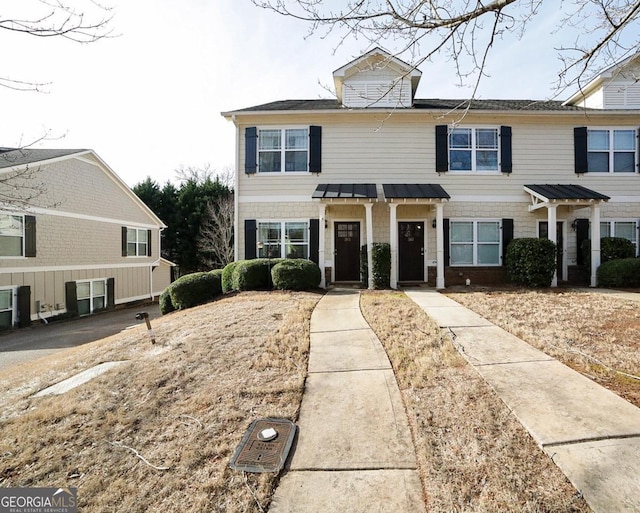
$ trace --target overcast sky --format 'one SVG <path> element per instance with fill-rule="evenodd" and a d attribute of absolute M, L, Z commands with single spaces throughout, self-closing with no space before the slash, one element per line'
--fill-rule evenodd
<path fill-rule="evenodd" d="M 338 38 L 305 37 L 309 29 L 303 22 L 287 19 L 258 8 L 248 0 L 114 0 L 113 30 L 120 36 L 83 45 L 60 39 L 42 39 L 0 30 L 0 42 L 3 58 L 2 77 L 49 83 L 45 93 L 19 92 L 0 87 L 0 146 L 26 145 L 48 133 L 48 138 L 34 147 L 93 149 L 130 187 L 150 176 L 160 184 L 174 179 L 176 168 L 208 164 L 218 170 L 234 166 L 235 131 L 232 123 L 219 116 L 222 112 L 282 99 L 310 99 L 331 97 L 323 86 L 332 85 L 332 72 L 370 48 L 364 40 L 350 41 L 336 50 Z M 497 42 L 488 69 L 490 76 L 484 80 L 478 96 L 484 98 L 549 99 L 558 63 L 554 47 L 557 12 L 542 11 L 521 42 L 513 38 Z M 452 64 L 443 59 L 422 65 L 423 76 L 417 95 L 421 98 L 465 98 L 471 90 L 457 87 Z M 24 0 L 2 0 L 22 7 Z M 86 0 L 69 0 L 72 4 Z"/>

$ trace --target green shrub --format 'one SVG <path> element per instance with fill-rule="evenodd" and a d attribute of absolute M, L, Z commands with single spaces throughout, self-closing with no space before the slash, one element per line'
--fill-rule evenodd
<path fill-rule="evenodd" d="M 221 284 L 222 292 L 225 293 L 231 292 L 233 290 L 233 274 L 235 269 L 237 265 L 240 261 L 235 261 L 237 262 L 232 262 L 226 265 L 222 271 L 221 280 Z"/>
<path fill-rule="evenodd" d="M 209 275 L 213 276 L 211 283 L 213 288 L 213 292 L 214 296 L 222 294 L 222 279 L 223 269 L 216 269 L 208 272 Z"/>
<path fill-rule="evenodd" d="M 170 290 L 171 301 L 175 309 L 184 309 L 208 302 L 216 297 L 221 291 L 220 274 L 208 272 L 199 272 L 182 276 L 172 283 Z"/>
<path fill-rule="evenodd" d="M 383 288 L 390 288 L 391 256 L 390 244 L 386 243 L 372 243 L 372 257 L 373 275 L 374 287 L 378 289 Z"/>
<path fill-rule="evenodd" d="M 363 287 L 368 287 L 368 254 L 367 245 L 362 245 L 360 252 L 360 281 Z"/>
<path fill-rule="evenodd" d="M 633 243 L 626 238 L 618 237 L 603 237 L 601 240 L 601 264 L 613 260 L 631 258 L 635 257 L 635 247 Z M 584 261 L 584 266 L 588 269 L 590 268 L 591 248 L 591 239 L 583 241 L 581 248 Z"/>
<path fill-rule="evenodd" d="M 321 280 L 321 272 L 319 266 L 310 260 L 302 259 L 286 259 L 277 263 L 272 269 L 271 274 L 274 288 L 284 290 L 307 290 L 317 288 Z"/>
<path fill-rule="evenodd" d="M 611 260 L 600 265 L 596 272 L 598 286 L 609 287 L 640 287 L 640 258 L 626 258 L 624 259 Z"/>
<path fill-rule="evenodd" d="M 526 286 L 537 287 L 546 287 L 550 286 L 556 267 L 556 245 L 551 241 L 547 239 L 537 238 L 521 238 L 512 240 L 507 249 L 506 259 L 508 275 L 512 281 Z"/>
<path fill-rule="evenodd" d="M 159 306 L 161 314 L 165 315 L 175 310 L 176 309 L 173 304 L 171 298 L 170 291 L 172 284 L 171 284 L 162 292 L 159 298 Z"/>
<path fill-rule="evenodd" d="M 265 289 L 272 289 L 271 274 L 271 269 L 283 260 L 279 258 L 275 259 L 269 259 L 259 258 L 255 259 L 239 261 L 233 271 L 232 284 L 233 290 L 241 291 Z"/>

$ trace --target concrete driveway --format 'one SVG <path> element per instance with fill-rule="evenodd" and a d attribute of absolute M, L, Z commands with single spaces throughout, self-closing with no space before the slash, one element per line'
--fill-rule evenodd
<path fill-rule="evenodd" d="M 120 332 L 131 326 L 145 323 L 135 319 L 135 314 L 142 311 L 146 311 L 151 319 L 159 317 L 160 313 L 158 304 L 148 304 L 130 308 L 121 309 L 72 320 L 48 324 L 35 324 L 31 327 L 17 330 L 11 333 L 0 335 L 0 370 L 15 365 L 36 359 L 69 348 L 81 345 L 101 339 Z"/>

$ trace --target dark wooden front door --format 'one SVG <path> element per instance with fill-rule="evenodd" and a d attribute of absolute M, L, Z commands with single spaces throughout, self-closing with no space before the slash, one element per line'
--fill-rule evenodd
<path fill-rule="evenodd" d="M 398 225 L 398 239 L 399 281 L 424 281 L 424 222 L 400 222 Z"/>
<path fill-rule="evenodd" d="M 557 276 L 559 280 L 563 280 L 563 221 L 558 221 L 556 231 L 557 229 L 557 260 L 556 264 Z M 539 223 L 539 238 L 544 238 L 548 239 L 548 224 L 547 220 Z"/>
<path fill-rule="evenodd" d="M 360 281 L 360 222 L 336 222 L 334 227 L 335 235 L 334 243 L 335 245 L 335 281 Z"/>

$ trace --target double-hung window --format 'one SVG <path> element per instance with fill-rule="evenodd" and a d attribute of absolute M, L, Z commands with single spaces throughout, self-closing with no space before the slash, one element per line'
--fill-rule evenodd
<path fill-rule="evenodd" d="M 102 280 L 80 281 L 76 283 L 78 310 L 79 315 L 86 315 L 102 309 L 106 308 L 107 304 L 107 291 L 106 280 Z"/>
<path fill-rule="evenodd" d="M 24 256 L 24 243 L 25 227 L 24 216 L 20 215 L 6 214 L 0 214 L 0 257 L 19 257 Z"/>
<path fill-rule="evenodd" d="M 490 172 L 499 170 L 499 132 L 498 128 L 455 128 L 450 131 L 448 144 L 449 150 L 449 170 L 454 171 L 481 172 Z"/>
<path fill-rule="evenodd" d="M 9 328 L 13 325 L 14 321 L 14 312 L 13 303 L 14 289 L 11 288 L 7 289 L 0 289 L 0 330 L 3 329 Z"/>
<path fill-rule="evenodd" d="M 635 248 L 635 254 L 638 255 L 638 246 L 637 242 L 638 228 L 638 223 L 634 220 L 608 220 L 600 222 L 600 233 L 601 237 L 616 237 L 625 238 L 632 242 Z"/>
<path fill-rule="evenodd" d="M 501 228 L 499 220 L 451 220 L 450 225 L 450 266 L 496 266 L 501 265 Z"/>
<path fill-rule="evenodd" d="M 587 172 L 620 173 L 633 173 L 636 169 L 637 138 L 635 129 L 589 129 L 587 132 Z"/>
<path fill-rule="evenodd" d="M 309 259 L 309 224 L 305 221 L 267 221 L 265 222 L 258 222 L 258 257 L 263 258 L 298 258 Z"/>
<path fill-rule="evenodd" d="M 258 130 L 258 173 L 307 172 L 308 168 L 309 132 L 308 128 L 271 128 Z"/>
<path fill-rule="evenodd" d="M 148 235 L 148 230 L 144 229 L 127 228 L 127 238 L 126 242 L 127 246 L 127 256 L 148 256 L 148 244 L 150 243 Z"/>

